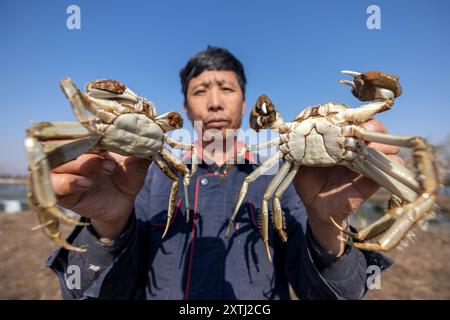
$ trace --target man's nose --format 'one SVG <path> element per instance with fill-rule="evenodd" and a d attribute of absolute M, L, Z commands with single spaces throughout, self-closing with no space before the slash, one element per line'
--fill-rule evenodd
<path fill-rule="evenodd" d="M 215 89 L 217 88 L 212 88 L 212 90 L 210 90 L 208 97 L 208 111 L 213 111 L 211 112 L 222 110 L 223 108 L 219 90 Z"/>

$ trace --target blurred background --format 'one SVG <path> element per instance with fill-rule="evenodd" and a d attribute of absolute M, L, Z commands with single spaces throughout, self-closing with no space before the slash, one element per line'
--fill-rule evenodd
<path fill-rule="evenodd" d="M 34 121 L 75 121 L 71 108 L 59 88 L 58 81 L 66 75 L 81 87 L 90 80 L 104 78 L 119 79 L 139 94 L 155 102 L 160 113 L 171 110 L 184 111 L 178 73 L 190 57 L 210 45 L 227 48 L 239 58 L 245 66 L 248 80 L 247 97 L 248 112 L 258 96 L 264 93 L 270 96 L 285 119 L 291 119 L 305 106 L 337 100 L 355 107 L 360 104 L 350 93 L 349 89 L 338 83 L 340 70 L 384 70 L 400 76 L 403 94 L 390 111 L 377 116 L 392 133 L 402 135 L 420 135 L 436 146 L 443 184 L 438 201 L 437 217 L 430 220 L 428 231 L 416 230 L 417 241 L 408 248 L 389 253 L 395 260 L 395 265 L 382 275 L 381 290 L 370 290 L 366 299 L 450 299 L 450 178 L 449 174 L 450 154 L 450 18 L 450 1 L 313 1 L 237 0 L 155 1 L 23 1 L 1 0 L 0 5 L 0 122 L 0 299 L 60 299 L 57 278 L 42 265 L 55 247 L 41 232 L 30 232 L 36 221 L 26 204 L 26 180 L 27 166 L 23 146 L 26 129 Z M 353 218 L 353 223 L 361 227 L 368 224 L 382 213 L 389 195 L 382 190 L 371 198 Z M 410 153 L 403 149 L 401 155 L 410 164 Z M 246 116 L 242 129 L 249 129 Z M 70 227 L 64 226 L 64 231 L 69 233 Z M 78 11 L 79 21 L 73 20 Z"/>

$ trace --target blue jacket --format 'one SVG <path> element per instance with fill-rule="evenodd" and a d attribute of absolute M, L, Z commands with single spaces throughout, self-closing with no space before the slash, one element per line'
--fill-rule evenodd
<path fill-rule="evenodd" d="M 67 299 L 286 299 L 295 296 L 301 299 L 360 299 L 366 291 L 367 266 L 377 264 L 384 271 L 391 263 L 380 254 L 362 251 L 349 247 L 341 258 L 335 258 L 322 250 L 309 231 L 305 209 L 292 184 L 282 197 L 283 210 L 286 214 L 288 241 L 284 244 L 271 227 L 270 234 L 270 245 L 273 255 L 273 263 L 269 262 L 258 228 L 258 214 L 264 191 L 273 176 L 262 176 L 252 184 L 235 221 L 235 227 L 229 240 L 224 238 L 225 230 L 243 180 L 256 167 L 252 162 L 235 166 L 224 180 L 220 181 L 221 168 L 202 164 L 192 179 L 189 191 L 191 210 L 190 222 L 186 223 L 182 190 L 180 190 L 170 228 L 165 238 L 161 239 L 166 220 L 168 199 L 171 182 L 154 164 L 150 168 L 145 183 L 136 200 L 134 211 L 122 235 L 111 244 L 100 244 L 92 227 L 77 227 L 68 238 L 69 243 L 88 248 L 87 253 L 79 254 L 58 248 L 48 260 L 47 265 L 55 271 L 60 280 L 63 297 Z M 71 281 L 74 265 L 79 271 L 79 283 Z"/>

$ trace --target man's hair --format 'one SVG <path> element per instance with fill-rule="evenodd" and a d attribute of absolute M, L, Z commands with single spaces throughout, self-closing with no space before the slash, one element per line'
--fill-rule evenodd
<path fill-rule="evenodd" d="M 244 96 L 245 96 L 246 78 L 242 63 L 232 54 L 227 49 L 209 46 L 208 45 L 207 49 L 198 53 L 190 59 L 186 65 L 180 72 L 180 77 L 183 95 L 186 100 L 186 93 L 190 79 L 199 76 L 204 71 L 231 71 L 235 72 L 239 84 Z"/>

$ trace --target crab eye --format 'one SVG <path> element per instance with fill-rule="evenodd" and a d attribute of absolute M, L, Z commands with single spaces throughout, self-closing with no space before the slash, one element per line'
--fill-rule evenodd
<path fill-rule="evenodd" d="M 183 126 L 183 119 L 179 113 L 177 112 L 171 112 L 168 117 L 168 119 L 169 125 L 178 129 L 182 128 Z"/>

